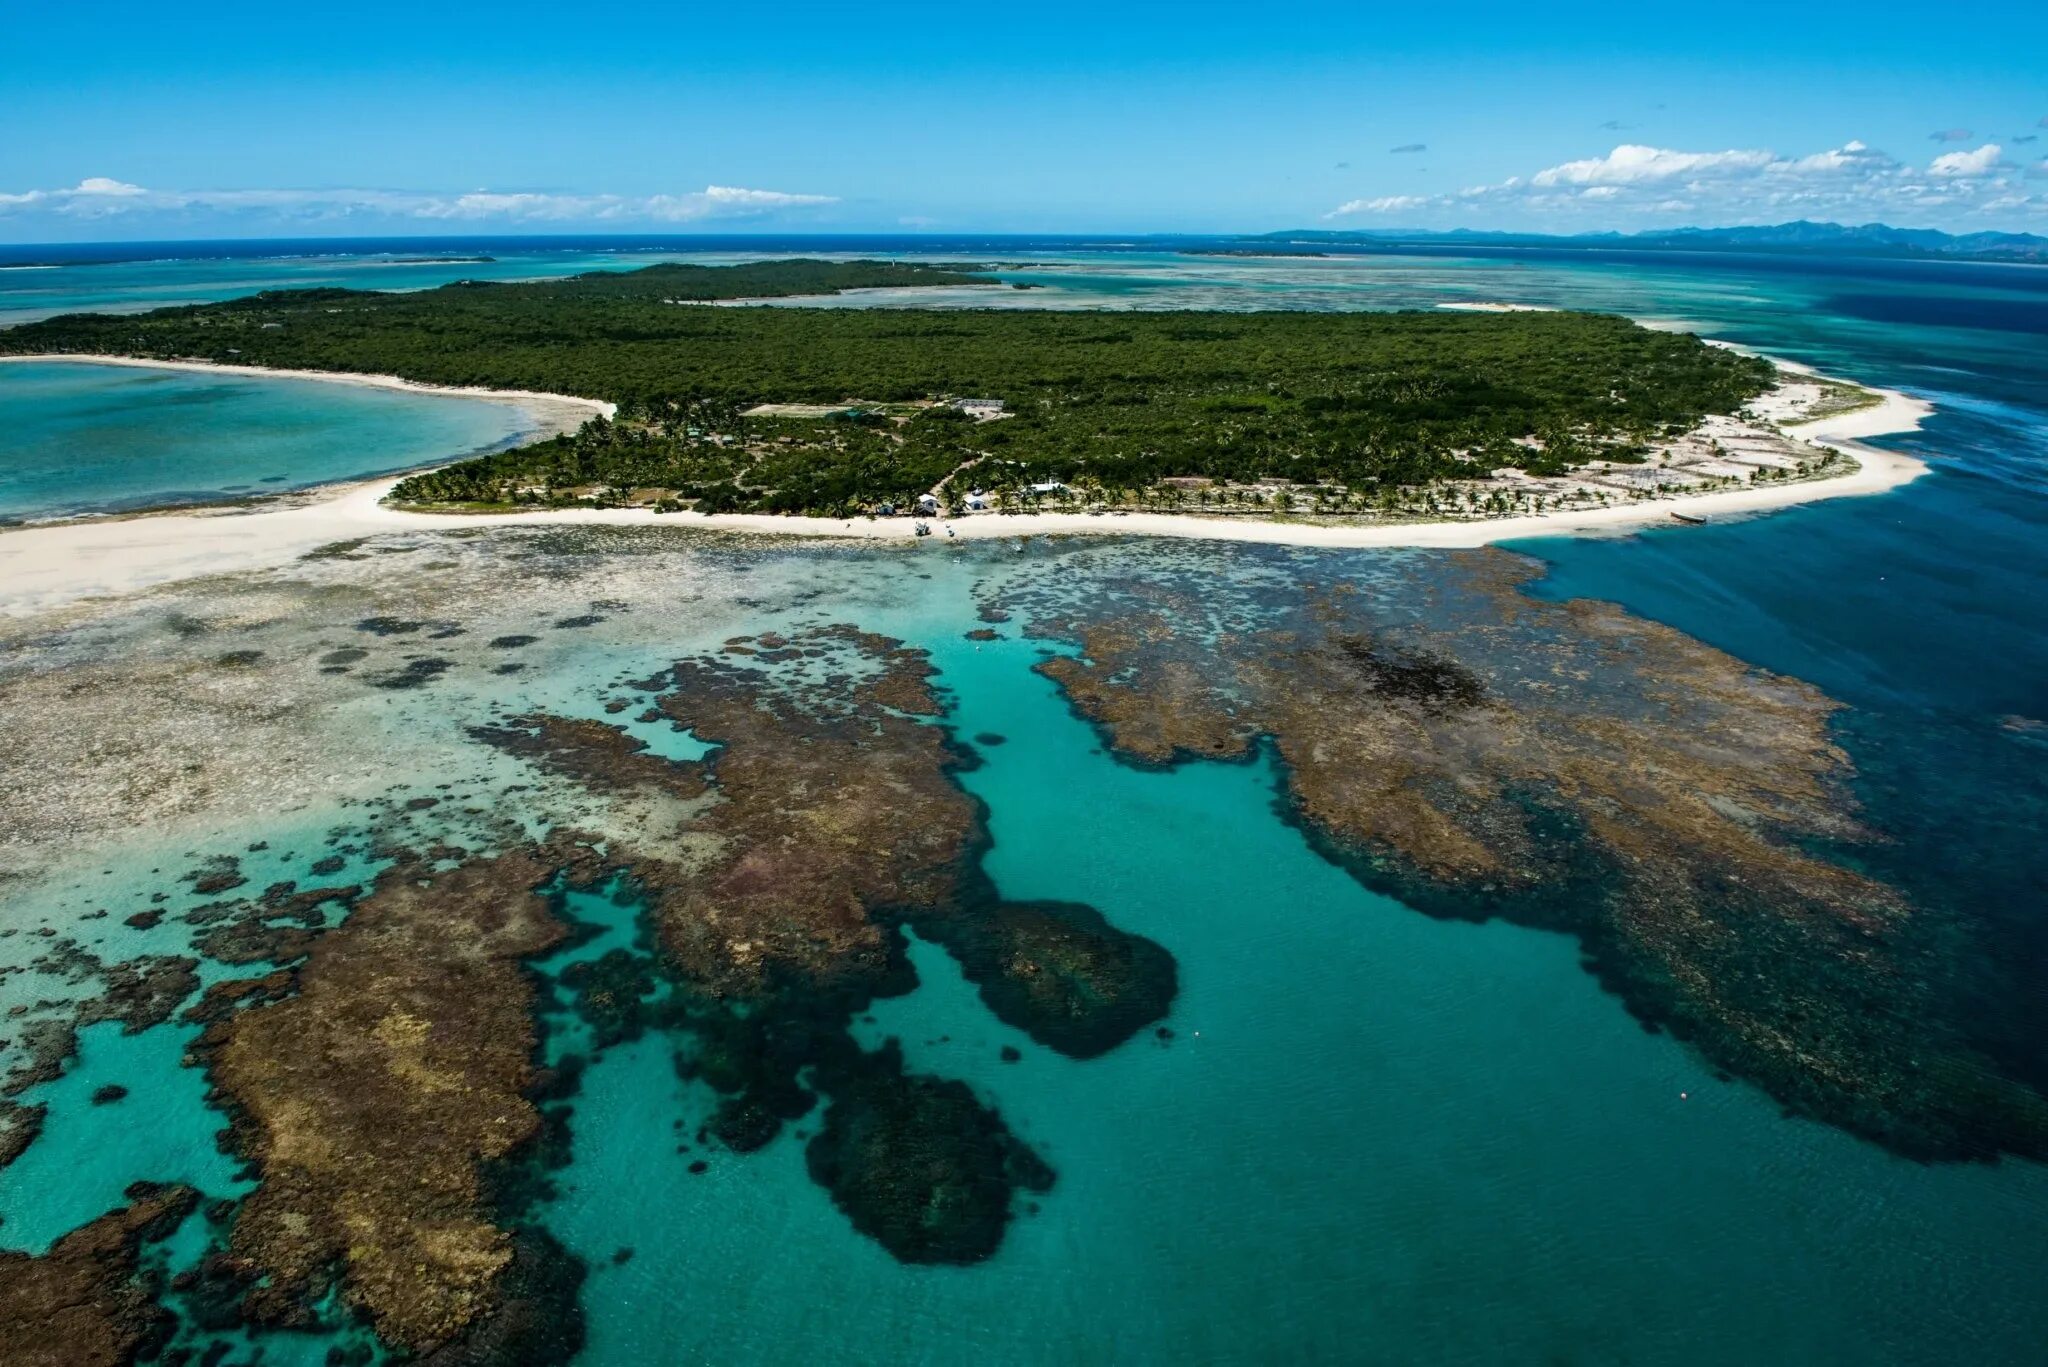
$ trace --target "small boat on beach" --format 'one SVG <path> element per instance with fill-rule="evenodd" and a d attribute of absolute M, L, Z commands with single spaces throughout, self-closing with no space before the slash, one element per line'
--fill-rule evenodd
<path fill-rule="evenodd" d="M 1677 521 L 1691 525 L 1705 525 L 1707 520 L 1704 516 L 1676 511 L 1672 511 L 1670 515 Z"/>

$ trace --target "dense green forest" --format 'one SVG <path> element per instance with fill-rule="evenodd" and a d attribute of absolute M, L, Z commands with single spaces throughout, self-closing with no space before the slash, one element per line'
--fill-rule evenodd
<path fill-rule="evenodd" d="M 1277 479 L 1371 494 L 1515 465 L 1551 474 L 1595 456 L 1627 458 L 1647 441 L 1739 407 L 1770 384 L 1769 364 L 1609 316 L 1571 313 L 1163 313 L 700 306 L 708 301 L 807 295 L 874 286 L 991 284 L 989 277 L 905 263 L 788 261 L 725 267 L 670 265 L 535 283 L 461 283 L 406 295 L 333 290 L 287 291 L 136 316 L 68 315 L 0 333 L 0 350 L 202 358 L 253 365 L 396 374 L 424 382 L 562 392 L 617 401 L 620 420 L 406 480 L 401 497 L 435 503 L 661 500 L 709 508 L 845 513 L 909 501 L 966 465 L 949 494 L 973 485 L 1011 494 L 1051 481 L 1110 492 L 1144 490 L 1171 476 L 1207 476 L 1225 485 Z M 981 421 L 944 402 L 957 396 L 1003 400 L 1005 416 Z M 761 404 L 833 405 L 833 414 L 746 415 Z"/>

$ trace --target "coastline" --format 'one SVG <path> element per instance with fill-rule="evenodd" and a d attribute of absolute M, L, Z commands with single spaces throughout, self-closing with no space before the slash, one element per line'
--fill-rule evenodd
<path fill-rule="evenodd" d="M 274 503 L 120 516 L 0 530 L 0 615 L 21 617 L 87 598 L 121 595 L 184 578 L 274 567 L 332 543 L 385 533 L 528 525 L 662 526 L 718 532 L 918 545 L 907 518 L 879 519 L 580 508 L 468 514 L 405 511 L 382 504 L 401 476 L 307 490 Z M 1830 498 L 1879 494 L 1901 487 L 1927 472 L 1924 461 L 1865 445 L 1862 438 L 1915 430 L 1933 410 L 1930 404 L 1895 391 L 1872 389 L 1880 403 L 1783 429 L 1793 437 L 1821 442 L 1856 459 L 1857 470 L 1832 477 L 1658 498 L 1612 506 L 1473 520 L 1393 523 L 1323 523 L 1161 513 L 983 513 L 935 523 L 933 542 L 1053 535 L 1143 535 L 1327 548 L 1467 548 L 1544 536 L 1613 534 L 1649 525 L 1672 525 L 1674 510 L 1705 517 L 1746 515 Z M 101 357 L 38 356 L 6 359 L 73 361 L 317 380 L 524 403 L 561 421 L 616 411 L 613 405 L 572 396 L 421 385 L 395 377 Z M 1808 367 L 1778 361 L 1785 371 L 1813 373 Z"/>

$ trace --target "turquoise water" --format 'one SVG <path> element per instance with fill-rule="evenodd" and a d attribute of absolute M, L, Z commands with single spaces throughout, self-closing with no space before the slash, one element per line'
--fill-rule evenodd
<path fill-rule="evenodd" d="M 119 1023 L 108 1022 L 81 1029 L 77 1058 L 64 1076 L 24 1093 L 20 1100 L 50 1108 L 41 1138 L 7 1170 L 4 1238 L 9 1247 L 41 1251 L 69 1231 L 124 1203 L 123 1188 L 141 1179 L 189 1184 L 212 1198 L 242 1195 L 250 1185 L 237 1179 L 237 1163 L 219 1152 L 213 1133 L 224 1121 L 205 1106 L 205 1076 L 180 1064 L 185 1050 L 199 1032 L 190 1026 L 167 1025 L 129 1035 Z M 108 1085 L 126 1087 L 128 1095 L 117 1101 L 93 1105 L 93 1092 Z"/>
<path fill-rule="evenodd" d="M 1368 892 L 1315 855 L 1274 810 L 1267 763 L 1146 772 L 1115 764 L 1031 667 L 1034 642 L 972 643 L 974 578 L 1014 549 L 936 546 L 895 554 L 704 552 L 750 583 L 747 600 L 676 589 L 680 618 L 620 614 L 598 634 L 541 631 L 528 669 L 457 696 L 387 695 L 392 725 L 433 737 L 492 701 L 596 713 L 616 687 L 705 640 L 802 620 L 851 620 L 933 650 L 958 735 L 1001 734 L 962 782 L 988 805 L 995 843 L 985 865 L 1006 898 L 1074 898 L 1172 950 L 1181 978 L 1169 1030 L 1078 1063 L 997 1022 L 943 951 L 913 943 L 919 989 L 875 1004 L 861 1041 L 900 1040 L 910 1066 L 966 1080 L 1059 1171 L 990 1261 L 967 1268 L 907 1268 L 855 1233 L 804 1169 L 808 1117 L 757 1154 L 679 1146 L 709 1114 L 711 1095 L 676 1075 L 673 1040 L 655 1031 L 600 1053 L 573 1102 L 571 1160 L 534 1216 L 587 1263 L 585 1363 L 1310 1361 L 1617 1364 L 2038 1362 L 2048 1328 L 2048 1169 L 2026 1163 L 1920 1166 L 1780 1110 L 1753 1087 L 1717 1079 L 1677 1041 L 1642 1030 L 1585 974 L 1568 939 L 1509 927 L 1434 921 Z M 2005 972 L 1981 1041 L 2018 1073 L 2048 1081 L 2048 939 L 2039 854 L 2048 830 L 2048 750 L 2028 723 L 2048 712 L 2048 325 L 2022 327 L 2048 273 L 1870 265 L 1848 274 L 1755 265 L 1418 259 L 1265 263 L 1071 252 L 1032 271 L 1040 304 L 1406 306 L 1463 298 L 1588 305 L 1665 318 L 1937 402 L 1927 430 L 1887 441 L 1930 458 L 1935 472 L 1901 492 L 1713 526 L 1522 546 L 1552 566 L 1535 594 L 1612 599 L 1758 664 L 1811 680 L 1848 705 L 1836 725 L 1873 823 L 1893 839 L 1875 858 L 1917 898 L 1964 914 L 2001 948 Z M 142 1178 L 192 1180 L 213 1197 L 238 1192 L 197 1072 L 176 1067 L 185 1031 L 92 1026 L 66 1075 L 22 1097 L 52 1107 L 43 1138 L 0 1178 L 0 1246 L 37 1250 Z M 564 909 L 599 933 L 537 966 L 544 976 L 637 941 L 630 900 L 574 894 Z M 328 1336 L 237 1338 L 230 1361 L 321 1360 Z M 306 820 L 236 836 L 273 845 L 250 879 L 286 876 L 281 852 L 311 853 Z M 126 932 L 98 921 L 96 953 L 171 952 L 182 931 Z M 703 747 L 630 711 L 611 718 L 676 759 Z M 90 899 L 0 903 L 7 925 L 76 914 Z M 1319 579 L 1364 578 L 1382 558 L 1354 553 L 1304 561 Z M 572 1018 L 553 1016 L 551 1056 L 591 1046 Z M 189 1266 L 206 1244 L 196 1216 L 168 1256 Z M 0 977 L 0 1004 L 49 986 Z M 131 1096 L 95 1109 L 89 1094 L 111 1080 Z"/>
<path fill-rule="evenodd" d="M 0 267 L 0 327 L 76 311 L 125 313 L 246 296 L 267 289 L 312 288 L 407 290 L 430 288 L 464 279 L 510 280 L 548 278 L 597 269 L 628 268 L 677 258 L 677 253 L 626 251 L 499 250 L 464 253 L 495 257 L 490 261 L 422 261 L 405 259 L 443 254 L 423 251 L 371 252 L 353 251 L 249 257 L 158 259 Z M 40 257 L 63 251 L 15 248 L 14 256 Z"/>
<path fill-rule="evenodd" d="M 602 707 L 625 679 L 736 630 L 850 619 L 930 649 L 959 735 L 1001 734 L 962 781 L 991 811 L 989 870 L 1005 897 L 1080 899 L 1174 952 L 1182 983 L 1162 1040 L 1147 1033 L 1102 1058 L 1076 1063 L 996 1021 L 946 953 L 914 943 L 919 989 L 875 1004 L 860 1040 L 900 1039 L 911 1067 L 966 1080 L 1059 1171 L 990 1261 L 967 1268 L 908 1268 L 854 1232 L 805 1172 L 802 1148 L 815 1114 L 750 1156 L 688 1143 L 712 1098 L 676 1075 L 676 1041 L 655 1031 L 599 1054 L 572 1103 L 570 1165 L 550 1175 L 559 1193 L 530 1212 L 587 1264 L 585 1363 L 1342 1361 L 1398 1363 L 2031 1362 L 2048 1322 L 2040 1285 L 2048 1169 L 2022 1164 L 1923 1167 L 1780 1111 L 1753 1088 L 1720 1080 L 1669 1036 L 1645 1034 L 1583 971 L 1568 939 L 1509 927 L 1435 921 L 1361 889 L 1274 813 L 1269 763 L 1144 772 L 1113 763 L 1032 665 L 1037 642 L 971 642 L 977 579 L 1021 553 L 1004 547 L 929 547 L 887 556 L 787 552 L 732 557 L 753 600 L 689 598 L 681 620 L 620 612 L 609 635 L 558 633 L 525 675 L 452 694 L 381 695 L 354 725 L 366 747 L 397 731 L 432 740 L 489 704 Z M 170 1025 L 133 1036 L 92 1026 L 66 1075 L 23 1096 L 52 1109 L 44 1137 L 0 1177 L 0 1242 L 31 1250 L 114 1204 L 129 1181 L 183 1179 L 230 1199 L 245 1189 L 217 1151 L 201 1075 L 176 1063 L 190 1032 Z M 8 905 L 9 924 L 110 906 L 93 946 L 107 956 L 178 949 L 182 928 L 127 932 L 117 918 L 166 858 L 141 853 L 70 894 Z M 239 829 L 250 886 L 297 874 L 325 847 L 320 813 Z M 563 910 L 597 932 L 536 965 L 543 977 L 637 942 L 633 903 L 607 889 L 568 896 Z M 234 1336 L 229 1361 L 316 1361 L 346 1333 Z M 393 775 L 469 794 L 503 786 L 440 763 Z M 549 1057 L 592 1048 L 574 1017 L 549 1016 Z M 196 1215 L 163 1256 L 188 1268 L 206 1251 L 206 1223 Z M 1382 558 L 1350 554 L 1321 561 L 1328 576 L 1369 580 Z M 91 1107 L 90 1091 L 110 1081 L 132 1088 L 119 1104 Z M 663 744 L 680 758 L 702 748 L 670 731 Z M 335 880 L 359 881 L 372 870 L 357 858 Z"/>
<path fill-rule="evenodd" d="M 345 384 L 61 362 L 10 362 L 0 366 L 0 519 L 38 519 L 173 504 L 245 498 L 405 469 L 515 442 L 536 428 L 527 412 L 510 403 L 406 393 Z"/>
<path fill-rule="evenodd" d="M 1145 1036 L 1097 1061 L 1071 1062 L 992 1019 L 944 952 L 913 946 L 922 987 L 876 1006 L 864 1039 L 900 1038 L 911 1066 L 967 1079 L 1061 1174 L 990 1262 L 968 1270 L 905 1268 L 853 1233 L 806 1174 L 795 1134 L 745 1158 L 707 1150 L 709 1172 L 691 1175 L 675 1141 L 709 1114 L 710 1096 L 678 1082 L 665 1045 L 650 1038 L 608 1054 L 586 1077 L 575 1111 L 576 1152 L 548 1224 L 590 1263 L 588 1363 L 680 1361 L 963 1362 L 1243 1361 L 1684 1363 L 1929 1361 L 2026 1361 L 2048 1323 L 2037 1285 L 2048 1175 L 2039 1169 L 1923 1168 L 1813 1125 L 1788 1122 L 1755 1091 L 1717 1081 L 1677 1043 L 1641 1032 L 1579 969 L 1569 941 L 1522 930 L 1434 922 L 1360 889 L 1271 813 L 1269 767 L 1212 765 L 1153 775 L 1113 764 L 1029 665 L 1036 647 L 1012 641 L 980 650 L 945 634 L 930 588 L 903 615 L 925 621 L 963 731 L 1004 734 L 965 781 L 993 810 L 992 872 L 1006 897 L 1079 898 L 1174 950 L 1182 976 L 1167 1043 Z"/>

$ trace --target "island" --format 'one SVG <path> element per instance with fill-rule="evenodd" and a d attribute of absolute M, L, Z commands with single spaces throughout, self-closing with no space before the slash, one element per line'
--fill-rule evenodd
<path fill-rule="evenodd" d="M 850 290 L 998 285 L 997 277 L 911 262 L 791 260 L 719 267 L 668 264 L 529 284 L 464 282 L 407 294 L 309 288 L 122 318 L 71 314 L 0 335 L 0 349 L 21 354 L 111 356 L 317 372 L 389 375 L 424 384 L 577 395 L 616 406 L 574 432 L 411 476 L 391 491 L 397 506 L 474 511 L 585 506 L 815 516 L 1086 510 L 1389 521 L 1529 515 L 1847 473 L 1855 461 L 1783 434 L 1783 424 L 1877 400 L 1852 386 L 1782 376 L 1768 361 L 1617 317 L 1579 312 L 1113 313 L 987 308 L 941 312 L 811 305 Z"/>
<path fill-rule="evenodd" d="M 384 258 L 388 264 L 416 265 L 427 264 L 493 264 L 499 259 L 489 255 L 402 255 Z"/>

